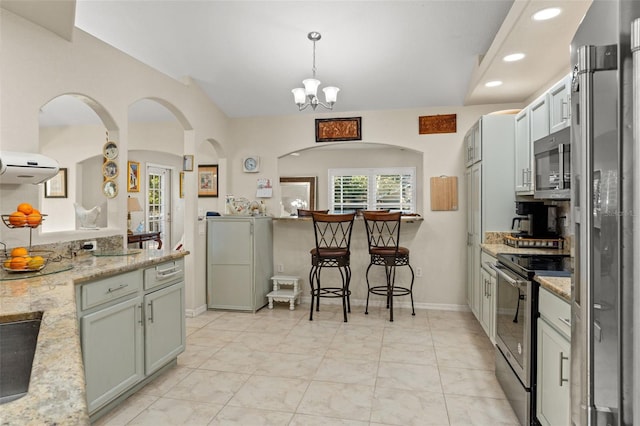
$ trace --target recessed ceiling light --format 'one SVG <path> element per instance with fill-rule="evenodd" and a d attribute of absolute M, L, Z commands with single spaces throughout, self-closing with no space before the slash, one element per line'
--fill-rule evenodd
<path fill-rule="evenodd" d="M 559 8 L 548 8 L 539 11 L 535 13 L 532 17 L 533 19 L 537 21 L 541 21 L 551 19 L 557 16 L 561 13 L 561 9 Z"/>
<path fill-rule="evenodd" d="M 499 86 L 503 84 L 503 82 L 498 80 L 493 80 L 495 81 L 490 81 L 486 83 L 485 84 L 486 87 L 495 87 Z"/>
<path fill-rule="evenodd" d="M 507 55 L 503 58 L 503 61 L 508 62 L 513 62 L 521 60 L 525 57 L 525 54 L 523 53 L 515 53 Z"/>

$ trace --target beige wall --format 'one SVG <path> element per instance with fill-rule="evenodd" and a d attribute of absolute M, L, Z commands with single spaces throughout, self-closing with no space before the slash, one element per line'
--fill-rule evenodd
<path fill-rule="evenodd" d="M 186 173 L 186 196 L 184 202 L 185 247 L 193 253 L 187 259 L 187 307 L 192 313 L 205 307 L 205 225 L 196 217 L 208 210 L 223 211 L 224 196 L 228 193 L 254 199 L 256 178 L 267 177 L 276 182 L 279 176 L 279 158 L 291 152 L 315 147 L 314 118 L 361 116 L 363 142 L 387 144 L 422 153 L 419 198 L 422 202 L 423 223 L 406 226 L 407 241 L 412 250 L 415 265 L 423 268 L 425 276 L 417 281 L 416 301 L 425 305 L 439 304 L 459 307 L 465 304 L 465 212 L 462 152 L 462 138 L 465 132 L 480 115 L 496 110 L 515 108 L 522 105 L 495 105 L 321 114 L 291 112 L 290 116 L 229 119 L 208 100 L 197 85 L 188 80 L 183 84 L 148 67 L 77 29 L 71 43 L 0 8 L 1 51 L 3 68 L 0 77 L 0 149 L 35 152 L 39 149 L 38 109 L 51 99 L 64 93 L 80 93 L 96 101 L 96 107 L 113 139 L 119 144 L 120 151 L 157 149 L 175 154 L 195 154 L 197 164 L 215 163 L 220 165 L 220 198 L 197 198 L 195 173 Z M 160 141 L 156 132 L 151 139 L 134 137 L 129 131 L 128 106 L 141 98 L 158 98 L 173 108 L 184 130 L 181 142 Z M 298 232 L 303 224 L 286 227 L 279 223 L 274 226 L 276 237 L 276 263 L 287 261 L 286 271 L 306 277 L 308 270 L 308 232 L 303 229 L 304 237 Z M 460 210 L 452 212 L 430 212 L 428 177 L 441 175 L 459 176 Z M 126 188 L 125 173 L 117 178 L 121 189 L 117 198 L 108 201 L 109 229 L 98 236 L 119 234 L 124 236 L 126 228 Z M 459 131 L 453 134 L 418 135 L 418 116 L 457 113 Z M 20 201 L 38 202 L 39 187 L 4 185 L 0 187 L 1 209 L 4 214 Z M 241 173 L 241 158 L 249 154 L 259 155 L 262 160 L 260 173 Z M 85 239 L 86 234 L 76 232 L 45 237 L 37 234 L 34 243 Z M 0 239 L 12 246 L 25 242 L 23 232 L 2 228 Z M 272 199 L 267 200 L 269 212 L 279 211 L 277 188 Z M 126 155 L 118 158 L 120 170 L 126 170 Z M 287 254 L 281 247 L 294 247 L 299 242 L 298 250 Z M 364 296 L 358 289 L 357 298 Z"/>

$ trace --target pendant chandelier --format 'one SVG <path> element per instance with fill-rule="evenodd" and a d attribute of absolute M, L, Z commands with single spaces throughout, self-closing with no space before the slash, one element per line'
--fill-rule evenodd
<path fill-rule="evenodd" d="M 296 88 L 292 90 L 294 97 L 294 101 L 301 112 L 309 106 L 314 110 L 320 105 L 327 109 L 332 110 L 333 106 L 337 99 L 337 94 L 340 89 L 332 86 L 326 87 L 322 89 L 325 95 L 326 104 L 319 101 L 317 94 L 318 87 L 322 83 L 314 77 L 316 77 L 316 63 L 315 59 L 316 41 L 321 40 L 321 34 L 318 32 L 309 32 L 307 38 L 313 42 L 313 66 L 312 68 L 313 78 L 303 80 L 304 88 Z"/>

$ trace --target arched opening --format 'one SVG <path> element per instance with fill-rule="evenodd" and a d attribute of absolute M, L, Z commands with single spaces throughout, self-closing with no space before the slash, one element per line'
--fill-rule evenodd
<path fill-rule="evenodd" d="M 73 231 L 79 229 L 100 229 L 117 227 L 117 205 L 115 198 L 119 189 L 119 175 L 122 165 L 117 151 L 119 136 L 118 129 L 112 117 L 99 102 L 85 95 L 72 93 L 57 96 L 41 107 L 39 119 L 39 152 L 56 159 L 64 171 L 60 178 L 62 191 L 52 196 L 43 188 L 40 197 L 40 208 L 43 213 L 56 212 L 47 217 L 41 228 L 41 234 L 57 232 Z M 108 180 L 109 196 L 102 192 Z M 109 154 L 104 153 L 109 140 Z M 108 155 L 110 163 L 105 167 Z"/>

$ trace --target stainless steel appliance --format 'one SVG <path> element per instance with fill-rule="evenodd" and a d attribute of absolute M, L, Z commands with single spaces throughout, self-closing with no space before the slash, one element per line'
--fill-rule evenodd
<path fill-rule="evenodd" d="M 637 308 L 640 304 L 640 262 L 637 258 L 640 242 L 640 210 L 638 165 L 640 160 L 638 127 L 639 107 L 638 102 L 640 29 L 640 1 L 606 1 L 596 0 L 592 4 L 575 35 L 571 45 L 571 62 L 574 66 L 571 99 L 571 130 L 573 183 L 571 204 L 574 223 L 574 249 L 576 264 L 572 285 L 571 422 L 577 425 L 623 425 L 640 424 L 640 330 L 640 314 Z"/>
<path fill-rule="evenodd" d="M 496 376 L 521 424 L 530 425 L 535 417 L 536 337 L 537 333 L 536 320 L 538 313 L 538 287 L 533 282 L 534 275 L 544 270 L 546 274 L 569 275 L 567 262 L 568 256 L 563 255 L 497 254 L 498 263 L 493 266 L 497 273 L 496 296 Z"/>
<path fill-rule="evenodd" d="M 535 176 L 534 198 L 539 199 L 570 199 L 571 174 L 570 157 L 570 128 L 565 128 L 548 136 L 535 141 L 534 142 Z"/>

